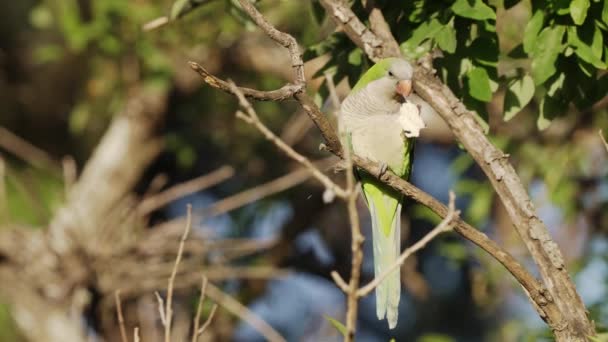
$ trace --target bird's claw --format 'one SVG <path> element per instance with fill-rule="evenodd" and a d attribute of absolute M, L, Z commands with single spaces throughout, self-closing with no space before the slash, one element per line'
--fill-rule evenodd
<path fill-rule="evenodd" d="M 387 171 L 388 170 L 388 166 L 387 163 L 381 163 L 380 168 L 378 175 L 378 178 L 382 177 Z"/>

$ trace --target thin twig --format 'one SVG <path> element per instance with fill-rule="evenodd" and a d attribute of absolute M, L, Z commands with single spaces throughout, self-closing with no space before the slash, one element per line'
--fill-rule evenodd
<path fill-rule="evenodd" d="M 199 302 L 198 302 L 196 315 L 194 320 L 193 329 L 192 342 L 197 342 L 198 338 L 205 330 L 211 322 L 217 308 L 217 304 L 214 304 L 209 315 L 207 319 L 201 328 L 199 328 L 200 321 L 200 317 L 202 312 L 203 303 L 205 296 L 208 280 L 206 276 L 202 274 L 202 280 L 201 284 Z"/>
<path fill-rule="evenodd" d="M 167 324 L 166 317 L 164 306 L 164 302 L 158 291 L 155 291 L 154 293 L 157 300 L 158 306 L 159 315 L 163 326 L 164 328 Z"/>
<path fill-rule="evenodd" d="M 10 217 L 9 218 L 8 201 L 6 182 L 6 163 L 1 153 L 0 156 L 0 223 L 5 223 L 9 221 Z"/>
<path fill-rule="evenodd" d="M 600 129 L 598 133 L 607 151 L 608 151 L 608 143 L 605 139 L 603 135 L 603 133 L 601 129 Z"/>
<path fill-rule="evenodd" d="M 450 192 L 449 210 L 448 213 L 442 221 L 433 229 L 421 239 L 411 246 L 402 252 L 398 259 L 389 267 L 383 272 L 377 276 L 369 283 L 357 291 L 357 295 L 361 297 L 365 296 L 372 292 L 381 282 L 385 280 L 388 275 L 403 264 L 408 257 L 425 247 L 428 243 L 438 235 L 444 232 L 451 230 L 454 224 L 454 219 L 458 217 L 459 213 L 454 207 L 454 193 Z"/>
<path fill-rule="evenodd" d="M 138 208 L 138 213 L 144 217 L 154 211 L 179 198 L 195 192 L 201 191 L 208 188 L 216 185 L 226 180 L 234 175 L 234 169 L 230 166 L 223 166 L 209 173 L 186 182 L 181 183 L 162 192 L 144 199 L 140 204 Z"/>
<path fill-rule="evenodd" d="M 197 330 L 197 336 L 201 335 L 208 327 L 211 323 L 214 316 L 217 310 L 218 306 L 218 304 L 214 304 L 211 309 L 211 310 L 207 319 L 201 328 Z"/>
<path fill-rule="evenodd" d="M 273 143 L 281 150 L 286 153 L 289 157 L 298 162 L 311 171 L 312 175 L 324 185 L 328 189 L 334 192 L 339 198 L 347 198 L 347 193 L 318 169 L 305 157 L 297 152 L 279 138 L 269 129 L 262 123 L 252 106 L 247 100 L 244 95 L 234 83 L 230 82 L 229 83 L 230 88 L 237 97 L 241 106 L 247 113 L 237 112 L 237 117 L 254 126 L 265 136 L 265 138 Z"/>
<path fill-rule="evenodd" d="M 297 93 L 303 90 L 302 86 L 291 84 L 289 83 L 276 90 L 264 91 L 243 87 L 238 88 L 246 97 L 261 101 L 283 101 L 293 97 Z M 192 69 L 202 76 L 204 82 L 213 87 L 235 95 L 227 82 L 211 74 L 203 67 L 198 63 L 190 61 L 189 64 Z"/>
<path fill-rule="evenodd" d="M 64 191 L 67 198 L 71 189 L 76 182 L 77 176 L 77 169 L 76 162 L 73 157 L 69 156 L 65 156 L 62 160 L 62 166 L 64 186 Z"/>
<path fill-rule="evenodd" d="M 121 341 L 124 342 L 128 342 L 125 326 L 124 316 L 123 316 L 121 300 L 120 295 L 120 290 L 116 290 L 118 291 L 115 291 L 115 299 L 117 315 L 119 323 L 119 327 L 121 336 Z"/>
<path fill-rule="evenodd" d="M 201 284 L 199 301 L 198 302 L 197 309 L 193 324 L 193 331 L 192 342 L 196 342 L 199 334 L 198 333 L 200 321 L 200 318 L 202 311 L 203 302 L 205 297 L 205 293 L 208 281 L 207 277 L 203 274 L 202 276 L 202 280 Z"/>
<path fill-rule="evenodd" d="M 54 171 L 60 171 L 59 163 L 46 152 L 13 133 L 0 125 L 0 147 L 34 166 L 42 168 L 49 168 Z"/>
<path fill-rule="evenodd" d="M 351 228 L 351 248 L 352 254 L 351 275 L 350 280 L 348 285 L 347 300 L 346 327 L 347 333 L 345 337 L 345 342 L 353 341 L 356 329 L 358 306 L 358 290 L 360 282 L 361 267 L 363 260 L 363 256 L 362 245 L 364 241 L 364 237 L 361 233 L 359 219 L 356 206 L 356 202 L 358 197 L 357 185 L 355 182 L 352 157 L 352 151 L 349 147 L 345 149 L 347 169 L 346 175 L 348 192 L 347 205 L 348 215 Z"/>
<path fill-rule="evenodd" d="M 134 330 L 134 342 L 140 342 L 139 329 L 139 327 L 135 327 Z"/>
<path fill-rule="evenodd" d="M 335 84 L 333 80 L 333 77 L 330 72 L 326 71 L 324 74 L 326 81 L 330 99 L 332 104 L 332 107 L 334 111 L 338 111 L 339 110 L 341 105 L 336 89 Z"/>
<path fill-rule="evenodd" d="M 332 278 L 336 284 L 344 293 L 348 293 L 349 289 L 349 287 L 347 283 L 345 281 L 339 274 L 337 271 L 332 271 L 330 274 Z"/>
<path fill-rule="evenodd" d="M 170 342 L 172 317 L 173 313 L 172 310 L 172 301 L 175 278 L 177 273 L 178 267 L 182 257 L 185 242 L 191 228 L 192 222 L 192 207 L 189 203 L 187 206 L 187 221 L 185 229 L 180 241 L 178 252 L 176 257 L 174 266 L 170 277 L 168 282 L 167 295 L 165 310 L 165 316 L 166 320 L 165 329 L 165 342 Z"/>
<path fill-rule="evenodd" d="M 145 31 L 149 31 L 154 30 L 165 25 L 169 23 L 169 19 L 167 16 L 163 16 L 152 20 L 146 23 L 142 26 L 142 30 Z"/>
<path fill-rule="evenodd" d="M 285 342 L 285 339 L 268 324 L 257 316 L 245 306 L 212 284 L 210 282 L 207 286 L 206 292 L 207 296 L 233 314 L 249 324 L 261 334 L 267 340 L 271 342 Z"/>

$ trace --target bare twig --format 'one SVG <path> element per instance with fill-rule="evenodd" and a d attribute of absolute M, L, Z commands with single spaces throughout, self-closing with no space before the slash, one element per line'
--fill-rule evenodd
<path fill-rule="evenodd" d="M 230 166 L 223 166 L 209 173 L 186 182 L 181 183 L 162 192 L 144 199 L 138 207 L 139 214 L 143 216 L 147 215 L 154 211 L 179 198 L 192 193 L 203 190 L 218 184 L 233 176 L 234 174 L 234 169 Z"/>
<path fill-rule="evenodd" d="M 62 160 L 62 166 L 64 185 L 64 190 L 67 198 L 73 186 L 76 182 L 77 176 L 77 169 L 76 162 L 73 157 L 69 156 L 65 156 Z"/>
<path fill-rule="evenodd" d="M 206 292 L 207 296 L 233 314 L 249 324 L 264 336 L 269 342 L 285 342 L 285 339 L 268 324 L 257 316 L 245 306 L 212 284 L 210 282 L 207 286 Z"/>
<path fill-rule="evenodd" d="M 451 230 L 454 223 L 454 219 L 458 217 L 459 213 L 454 207 L 454 193 L 450 191 L 450 196 L 449 209 L 448 213 L 441 222 L 421 239 L 405 250 L 402 253 L 396 261 L 392 265 L 379 275 L 375 277 L 372 281 L 357 291 L 358 296 L 362 297 L 367 295 L 373 291 L 388 275 L 403 264 L 408 257 L 425 247 L 428 243 L 438 235 L 444 232 Z"/>
<path fill-rule="evenodd" d="M 308 169 L 316 179 L 320 181 L 325 187 L 335 193 L 339 198 L 347 198 L 347 193 L 318 169 L 305 157 L 297 152 L 279 138 L 262 123 L 251 105 L 247 100 L 244 95 L 234 83 L 230 82 L 230 89 L 237 97 L 241 106 L 242 106 L 247 113 L 237 112 L 237 117 L 254 126 L 265 136 L 265 138 L 273 143 L 281 150 L 286 153 L 289 157 L 298 162 Z"/>
<path fill-rule="evenodd" d="M 134 330 L 134 342 L 140 342 L 139 329 L 139 327 L 135 327 Z"/>
<path fill-rule="evenodd" d="M 164 301 L 158 292 L 159 291 L 155 291 L 154 293 L 157 300 L 158 306 L 159 315 L 163 326 L 164 328 L 167 324 L 166 316 L 164 306 Z"/>
<path fill-rule="evenodd" d="M 175 261 L 174 267 L 168 282 L 167 292 L 167 296 L 165 310 L 165 342 L 170 342 L 171 332 L 171 326 L 173 313 L 172 308 L 172 303 L 173 291 L 175 279 L 177 273 L 178 267 L 182 257 L 184 246 L 186 240 L 192 225 L 192 207 L 189 203 L 187 209 L 187 221 L 185 229 L 180 241 L 178 252 Z"/>
<path fill-rule="evenodd" d="M 341 105 L 332 76 L 329 72 L 325 72 L 324 74 L 326 81 L 330 99 L 334 110 L 339 110 Z"/>
<path fill-rule="evenodd" d="M 264 91 L 242 87 L 238 88 L 246 97 L 262 101 L 283 101 L 294 96 L 294 94 L 303 90 L 302 86 L 291 84 L 287 84 L 278 90 Z M 233 91 L 228 83 L 212 75 L 202 66 L 195 62 L 189 62 L 190 67 L 203 77 L 204 82 L 213 87 L 235 95 Z"/>
<path fill-rule="evenodd" d="M 359 194 L 355 181 L 352 157 L 352 149 L 345 149 L 347 169 L 346 176 L 347 180 L 348 196 L 346 200 L 349 220 L 351 228 L 351 250 L 352 254 L 351 271 L 351 276 L 348 284 L 347 301 L 346 326 L 347 333 L 345 337 L 345 342 L 353 341 L 356 329 L 358 306 L 358 290 L 360 282 L 361 267 L 363 260 L 363 256 L 362 245 L 364 241 L 364 237 L 361 233 L 358 213 L 357 212 L 356 202 Z"/>
<path fill-rule="evenodd" d="M 212 307 L 207 319 L 203 325 L 202 327 L 197 330 L 197 336 L 202 334 L 208 327 L 211 323 L 214 316 L 217 310 L 218 306 L 218 304 L 214 304 Z"/>
<path fill-rule="evenodd" d="M 203 303 L 205 296 L 208 281 L 207 277 L 203 274 L 200 291 L 200 296 L 194 321 L 193 328 L 192 338 L 192 342 L 196 342 L 198 340 L 198 336 L 202 334 L 211 322 L 217 308 L 217 304 L 214 304 L 208 317 L 203 326 L 199 328 L 200 321 L 200 317 L 202 312 Z"/>
<path fill-rule="evenodd" d="M 601 131 L 600 129 L 598 133 L 607 151 L 608 151 L 608 143 L 605 139 L 603 135 L 602 129 Z"/>
<path fill-rule="evenodd" d="M 46 152 L 33 145 L 24 139 L 18 136 L 0 125 L 0 147 L 11 153 L 17 157 L 22 159 L 32 165 L 41 168 L 49 168 L 55 171 L 60 171 L 59 163 Z"/>
<path fill-rule="evenodd" d="M 348 293 L 349 289 L 349 287 L 347 283 L 345 281 L 339 274 L 337 271 L 332 271 L 330 274 L 332 278 L 336 284 L 344 293 Z"/>
<path fill-rule="evenodd" d="M 197 309 L 193 324 L 193 329 L 192 342 L 196 342 L 198 338 L 198 333 L 203 303 L 205 297 L 205 293 L 208 281 L 207 276 L 206 278 L 204 274 L 202 276 L 202 280 L 201 284 L 199 301 L 198 302 Z"/>
<path fill-rule="evenodd" d="M 118 291 L 115 291 L 115 300 L 117 315 L 119 323 L 119 326 L 121 337 L 122 342 L 128 342 L 127 334 L 126 333 L 124 317 L 123 316 L 121 300 L 120 295 L 120 290 L 116 290 Z"/>
<path fill-rule="evenodd" d="M 4 158 L 0 153 L 0 224 L 10 220 L 9 219 L 8 200 L 6 184 L 6 164 Z"/>
<path fill-rule="evenodd" d="M 143 31 L 149 31 L 154 30 L 165 25 L 169 23 L 169 19 L 167 16 L 163 16 L 154 19 L 146 23 L 142 26 Z"/>

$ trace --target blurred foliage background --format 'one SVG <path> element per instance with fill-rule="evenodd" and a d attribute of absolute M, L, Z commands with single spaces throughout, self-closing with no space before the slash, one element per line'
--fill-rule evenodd
<path fill-rule="evenodd" d="M 110 123 L 137 89 L 152 88 L 167 96 L 167 113 L 158 133 L 164 139 L 164 150 L 140 179 L 135 192 L 143 195 L 160 173 L 166 188 L 228 164 L 236 170 L 234 177 L 211 189 L 188 196 L 154 212 L 149 221 L 157 224 L 184 214 L 185 203 L 192 203 L 195 209 L 207 208 L 219 200 L 293 172 L 297 167 L 250 127 L 235 119 L 236 100 L 231 96 L 205 86 L 187 64 L 189 60 L 200 62 L 212 73 L 246 87 L 276 89 L 292 77 L 287 53 L 264 36 L 240 9 L 236 0 L 171 1 L 167 0 L 21 0 L 0 4 L 0 184 L 0 228 L 44 229 L 65 199 L 63 165 L 69 155 L 80 171 Z M 598 129 L 608 130 L 608 0 L 509 0 L 377 1 L 375 5 L 381 8 L 405 56 L 415 59 L 434 51 L 437 72 L 470 109 L 475 110 L 493 142 L 507 152 L 539 208 L 539 213 L 568 259 L 572 274 L 600 332 L 608 326 L 608 154 L 598 136 Z M 269 250 L 234 261 L 238 265 L 270 265 L 292 269 L 290 276 L 267 280 L 227 280 L 221 285 L 292 341 L 338 340 L 339 336 L 323 315 L 341 319 L 344 311 L 344 298 L 331 281 L 329 271 L 350 272 L 350 245 L 345 211 L 340 204 L 322 204 L 323 188 L 311 180 L 196 224 L 195 228 L 217 240 L 239 238 L 280 241 Z M 478 341 L 537 341 L 550 335 L 511 276 L 480 250 L 454 236 L 440 237 L 404 266 L 404 290 L 398 330 L 388 331 L 373 316 L 373 295 L 362 300 L 358 336 L 361 341 Z M 491 186 L 467 154 L 461 150 L 439 118 L 435 118 L 417 146 L 412 182 L 446 203 L 449 189 L 454 189 L 466 219 L 495 239 L 527 265 L 532 266 Z M 371 63 L 331 22 L 317 1 L 257 0 L 261 12 L 278 28 L 295 36 L 304 51 L 309 88 L 320 104 L 327 104 L 328 90 L 325 74 L 335 82 L 342 97 Z M 318 149 L 320 135 L 293 103 L 255 103 L 262 119 L 281 137 L 314 161 L 329 157 Z M 212 326 L 215 336 L 240 341 L 258 341 L 261 337 L 248 326 L 222 311 Z M 410 245 L 438 221 L 426 209 L 413 204 L 408 206 L 403 245 Z M 7 307 L 0 309 L 0 341 L 15 341 L 22 338 Z M 95 323 L 100 314 L 91 309 L 87 323 L 100 336 L 113 336 Z M 366 18 L 371 1 L 350 1 L 359 18 Z M 170 22 L 149 32 L 141 28 L 147 23 L 166 14 Z M 38 148 L 33 151 L 14 148 L 12 133 Z M 371 252 L 367 245 L 363 279 L 372 279 Z M 183 298 L 196 298 L 196 288 L 192 286 Z M 366 235 L 369 223 L 361 203 Z"/>

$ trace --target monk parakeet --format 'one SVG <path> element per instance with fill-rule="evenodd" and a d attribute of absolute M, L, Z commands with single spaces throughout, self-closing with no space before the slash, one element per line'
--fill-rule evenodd
<path fill-rule="evenodd" d="M 344 148 L 350 148 L 354 154 L 380 163 L 402 178 L 408 179 L 412 168 L 413 140 L 425 126 L 420 114 L 421 104 L 427 109 L 431 108 L 412 92 L 413 67 L 406 61 L 398 58 L 388 58 L 380 61 L 370 68 L 356 84 L 341 105 L 339 116 L 339 128 Z M 373 252 L 375 275 L 377 276 L 393 264 L 400 254 L 400 242 L 401 214 L 403 195 L 364 172 L 358 169 L 357 173 L 361 182 L 363 194 L 370 212 L 373 232 Z M 376 289 L 377 316 L 379 320 L 386 318 L 391 329 L 397 325 L 398 307 L 401 292 L 400 271 L 396 268 Z"/>

